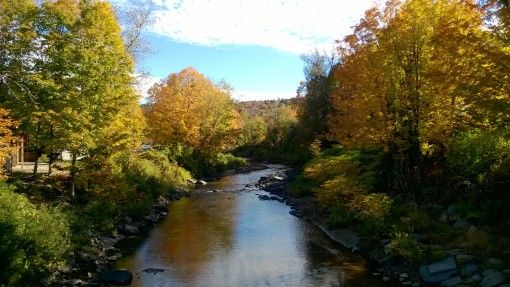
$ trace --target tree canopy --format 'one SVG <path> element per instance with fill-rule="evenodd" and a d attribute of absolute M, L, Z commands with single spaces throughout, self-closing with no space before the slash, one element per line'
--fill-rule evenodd
<path fill-rule="evenodd" d="M 173 143 L 179 143 L 204 152 L 221 152 L 233 147 L 236 133 L 239 125 L 239 115 L 231 98 L 229 87 L 223 84 L 214 84 L 193 68 L 190 67 L 176 74 L 171 74 L 164 80 L 152 88 L 150 92 L 149 105 L 147 115 L 150 131 L 150 138 L 155 144 L 166 145 Z"/>

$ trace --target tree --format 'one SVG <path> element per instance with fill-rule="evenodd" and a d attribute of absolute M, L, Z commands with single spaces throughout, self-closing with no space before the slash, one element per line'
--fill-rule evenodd
<path fill-rule="evenodd" d="M 152 2 L 144 7 L 140 7 L 132 8 L 126 11 L 119 10 L 118 12 L 123 26 L 122 36 L 124 40 L 124 44 L 126 49 L 136 63 L 139 63 L 145 55 L 151 51 L 151 45 L 143 36 L 143 31 L 155 23 L 155 18 L 152 12 Z"/>
<path fill-rule="evenodd" d="M 298 110 L 299 123 L 302 131 L 302 138 L 305 143 L 310 143 L 315 140 L 318 136 L 322 136 L 326 133 L 327 127 L 327 118 L 331 111 L 331 107 L 329 95 L 330 91 L 330 72 L 337 63 L 336 54 L 327 55 L 316 50 L 311 55 L 304 55 L 301 57 L 305 64 L 304 70 L 305 80 L 300 86 L 298 90 L 298 96 L 302 98 Z"/>
<path fill-rule="evenodd" d="M 1 107 L 0 109 L 0 169 L 3 165 L 8 156 L 13 152 L 13 148 L 17 138 L 13 135 L 13 130 L 16 126 L 16 122 L 12 120 L 9 116 L 9 112 Z M 2 173 L 0 170 L 0 177 L 1 177 Z"/>
<path fill-rule="evenodd" d="M 101 1 L 69 0 L 57 0 L 55 1 L 43 1 L 40 7 L 34 6 L 36 16 L 22 21 L 32 21 L 23 25 L 13 17 L 5 26 L 24 27 L 33 35 L 26 44 L 30 49 L 22 55 L 5 54 L 2 63 L 11 63 L 11 57 L 20 63 L 16 67 L 22 74 L 23 90 L 7 89 L 13 85 L 3 84 L 2 104 L 11 109 L 14 117 L 20 121 L 20 130 L 28 135 L 32 148 L 36 150 L 38 156 L 45 152 L 51 156 L 65 150 L 71 151 L 72 155 L 71 181 L 73 186 L 76 173 L 76 160 L 79 155 L 92 157 L 100 153 L 106 158 L 112 154 L 116 148 L 126 148 L 127 144 L 119 144 L 119 141 L 135 143 L 139 140 L 144 123 L 140 118 L 141 112 L 133 86 L 134 63 L 124 45 L 120 28 L 113 9 L 109 3 Z M 22 8 L 12 13 L 18 17 L 23 14 Z M 132 121 L 130 110 L 137 120 L 136 124 Z M 109 147 L 105 149 L 105 143 L 110 143 Z M 132 139 L 125 138 L 132 135 Z M 128 135 L 128 130 L 133 133 Z"/>
<path fill-rule="evenodd" d="M 176 74 L 171 74 L 163 81 L 153 87 L 150 91 L 149 106 L 147 116 L 150 132 L 150 138 L 155 144 L 164 145 L 179 143 L 192 148 L 197 152 L 208 153 L 221 152 L 233 147 L 238 128 L 239 115 L 231 98 L 229 88 L 224 85 L 214 84 L 193 68 L 190 67 Z"/>
<path fill-rule="evenodd" d="M 395 169 L 395 177 L 392 184 L 396 189 L 416 192 L 420 187 L 424 150 L 444 156 L 449 140 L 455 132 L 476 125 L 496 125 L 507 119 L 508 112 L 493 112 L 497 109 L 508 111 L 508 93 L 510 86 L 501 80 L 507 77 L 508 54 L 501 47 L 501 43 L 482 28 L 482 14 L 470 1 L 440 1 L 410 0 L 406 1 L 389 1 L 383 10 L 373 9 L 367 11 L 364 18 L 354 29 L 354 33 L 343 40 L 341 48 L 341 63 L 334 70 L 334 89 L 332 99 L 334 112 L 330 120 L 331 137 L 348 146 L 383 145 L 391 153 Z"/>

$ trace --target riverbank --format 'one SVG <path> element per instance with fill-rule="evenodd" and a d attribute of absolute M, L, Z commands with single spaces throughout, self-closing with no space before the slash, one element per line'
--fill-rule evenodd
<path fill-rule="evenodd" d="M 103 233 L 90 231 L 86 237 L 87 246 L 78 252 L 71 254 L 69 260 L 69 266 L 57 269 L 53 276 L 41 285 L 58 287 L 59 286 L 98 286 L 102 284 L 128 285 L 134 276 L 124 270 L 117 270 L 112 266 L 126 254 L 131 252 L 145 240 L 150 230 L 167 217 L 170 211 L 168 207 L 170 203 L 191 196 L 193 190 L 186 191 L 181 189 L 177 189 L 166 196 L 160 196 L 152 203 L 151 207 L 144 215 L 137 218 L 126 216 L 114 221 L 115 232 Z M 193 179 L 188 182 L 191 189 L 195 186 L 207 185 L 207 183 L 229 175 L 247 173 L 269 168 L 265 163 L 251 162 L 249 164 L 201 178 L 197 180 Z"/>
<path fill-rule="evenodd" d="M 99 232 L 94 233 L 90 232 L 88 237 L 90 244 L 78 252 L 71 254 L 69 260 L 70 264 L 64 268 L 59 268 L 48 281 L 44 285 L 56 287 L 61 286 L 100 286 L 104 284 L 129 285 L 132 279 L 132 275 L 123 270 L 112 270 L 113 264 L 146 238 L 149 231 L 167 216 L 169 211 L 167 207 L 171 202 L 180 200 L 182 198 L 190 196 L 189 192 L 181 190 L 175 190 L 167 196 L 161 196 L 153 203 L 151 208 L 145 215 L 138 219 L 133 219 L 127 216 L 115 222 L 116 231 L 108 234 L 104 234 Z"/>
<path fill-rule="evenodd" d="M 257 184 L 257 187 L 274 195 L 259 198 L 263 200 L 276 200 L 284 202 L 292 208 L 290 213 L 304 220 L 312 222 L 332 239 L 351 251 L 361 253 L 375 265 L 372 275 L 378 277 L 384 282 L 405 286 L 434 286 L 438 285 L 445 286 L 481 286 L 485 287 L 504 286 L 510 286 L 510 268 L 502 260 L 495 258 L 482 258 L 471 255 L 460 249 L 447 249 L 442 258 L 434 261 L 424 262 L 420 265 L 395 261 L 386 251 L 391 240 L 383 237 L 375 243 L 358 235 L 356 231 L 359 226 L 353 226 L 346 228 L 329 228 L 327 224 L 328 219 L 327 214 L 321 212 L 312 196 L 297 198 L 289 193 L 288 185 L 295 175 L 294 170 L 283 170 L 266 177 L 261 178 Z M 450 208 L 441 215 L 446 219 L 450 218 L 459 219 Z M 419 236 L 413 240 L 418 244 Z M 433 246 L 438 250 L 442 246 Z"/>

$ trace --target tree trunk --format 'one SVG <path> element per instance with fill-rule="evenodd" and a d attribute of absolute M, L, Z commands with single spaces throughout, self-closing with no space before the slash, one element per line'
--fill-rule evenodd
<path fill-rule="evenodd" d="M 42 155 L 42 149 L 37 149 L 35 153 L 35 158 L 33 171 L 33 175 L 34 179 L 36 178 L 38 169 L 38 161 L 39 159 Z"/>
<path fill-rule="evenodd" d="M 48 174 L 46 175 L 50 176 L 52 171 L 52 166 L 54 159 L 53 154 L 50 154 L 48 164 Z"/>
<path fill-rule="evenodd" d="M 72 199 L 75 199 L 76 195 L 75 194 L 75 185 L 76 167 L 76 158 L 77 158 L 76 154 L 73 153 L 72 155 L 72 159 L 70 171 L 71 181 L 71 195 Z"/>
<path fill-rule="evenodd" d="M 38 157 L 36 154 L 36 158 L 34 163 L 33 172 L 33 177 L 35 178 L 37 174 L 38 168 Z"/>

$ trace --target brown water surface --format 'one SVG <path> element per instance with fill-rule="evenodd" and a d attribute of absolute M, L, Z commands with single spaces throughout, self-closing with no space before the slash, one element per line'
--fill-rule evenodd
<path fill-rule="evenodd" d="M 280 202 L 259 200 L 257 194 L 268 194 L 254 187 L 259 178 L 272 173 L 282 166 L 271 165 L 268 169 L 242 174 L 229 175 L 200 189 L 191 198 L 185 198 L 170 204 L 168 217 L 151 231 L 148 237 L 132 255 L 125 257 L 119 262 L 117 267 L 129 269 L 135 276 L 132 286 L 278 286 L 383 286 L 367 272 L 363 258 L 344 250 L 313 225 L 289 214 L 290 208 Z M 165 271 L 156 273 L 142 272 L 148 268 L 159 268 Z M 220 192 L 209 192 L 216 189 Z"/>

